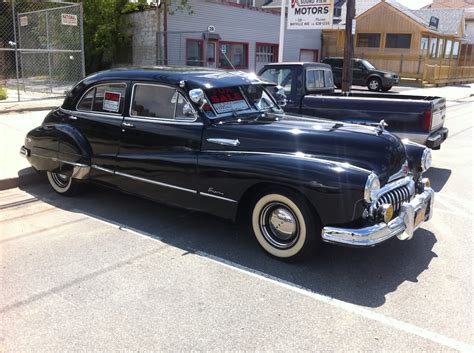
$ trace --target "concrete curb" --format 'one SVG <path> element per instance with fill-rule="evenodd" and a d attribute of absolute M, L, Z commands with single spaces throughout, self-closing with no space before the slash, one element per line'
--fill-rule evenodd
<path fill-rule="evenodd" d="M 16 108 L 1 110 L 0 113 L 0 114 L 13 113 L 20 113 L 24 112 L 37 111 L 52 110 L 58 107 L 58 105 L 51 105 L 49 106 L 34 107 L 28 108 L 29 107 Z"/>
<path fill-rule="evenodd" d="M 34 184 L 38 183 L 44 180 L 44 175 L 35 171 L 32 167 L 26 168 L 19 171 L 17 177 L 10 178 L 6 179 L 0 179 L 0 191 Z"/>

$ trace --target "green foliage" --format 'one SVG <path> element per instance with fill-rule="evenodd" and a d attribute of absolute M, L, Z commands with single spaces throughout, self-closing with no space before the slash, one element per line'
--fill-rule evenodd
<path fill-rule="evenodd" d="M 7 97 L 7 92 L 5 88 L 1 87 L 0 88 L 0 100 L 5 100 Z"/>
<path fill-rule="evenodd" d="M 120 56 L 120 51 L 130 47 L 130 39 L 124 31 L 125 27 L 125 19 L 123 14 L 133 12 L 146 10 L 153 7 L 146 0 L 142 0 L 132 3 L 127 0 L 83 0 L 84 20 L 84 41 L 86 68 L 87 73 L 93 72 L 109 68 L 115 63 L 114 60 Z M 167 5 L 168 13 L 172 14 L 178 11 L 187 11 L 190 15 L 192 12 L 187 0 L 167 0 Z"/>

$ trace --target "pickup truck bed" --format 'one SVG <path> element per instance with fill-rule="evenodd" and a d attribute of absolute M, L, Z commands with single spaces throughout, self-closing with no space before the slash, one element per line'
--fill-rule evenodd
<path fill-rule="evenodd" d="M 349 122 L 368 124 L 378 123 L 383 119 L 388 125 L 387 130 L 402 138 L 408 139 L 434 149 L 439 149 L 441 144 L 448 137 L 448 129 L 443 127 L 446 114 L 446 98 L 433 96 L 418 96 L 398 94 L 358 93 L 352 93 L 348 96 L 334 92 L 334 84 L 330 65 L 318 63 L 273 63 L 265 65 L 259 73 L 264 79 L 275 82 L 284 87 L 287 98 L 287 104 L 284 108 L 285 111 L 323 118 Z"/>
<path fill-rule="evenodd" d="M 340 94 L 322 95 L 307 95 L 303 97 L 299 109 L 288 107 L 287 110 L 307 115 L 358 123 L 377 123 L 383 119 L 388 125 L 388 130 L 401 138 L 407 138 L 413 141 L 435 149 L 447 138 L 448 130 L 443 128 L 446 111 L 446 99 L 441 97 L 385 94 L 374 94 L 354 93 L 349 96 L 344 96 Z"/>

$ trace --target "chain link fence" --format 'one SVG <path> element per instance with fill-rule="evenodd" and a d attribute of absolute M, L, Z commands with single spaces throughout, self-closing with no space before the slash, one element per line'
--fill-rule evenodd
<path fill-rule="evenodd" d="M 26 100 L 57 96 L 61 96 L 75 83 L 85 76 L 83 41 L 83 23 L 82 4 L 51 1 L 30 1 L 12 0 L 8 2 L 0 2 L 0 89 L 6 90 L 8 98 L 0 101 Z"/>

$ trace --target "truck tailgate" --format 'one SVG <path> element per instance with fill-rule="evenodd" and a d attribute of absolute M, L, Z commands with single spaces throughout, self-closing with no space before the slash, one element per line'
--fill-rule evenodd
<path fill-rule="evenodd" d="M 435 131 L 437 130 L 444 125 L 444 123 L 446 115 L 446 99 L 441 97 L 436 99 L 436 100 L 432 102 L 432 118 L 431 127 L 430 131 Z"/>

